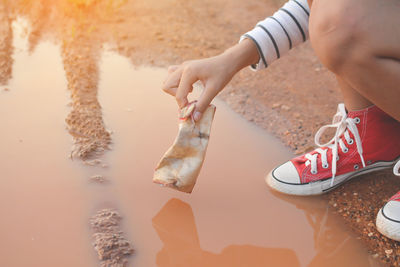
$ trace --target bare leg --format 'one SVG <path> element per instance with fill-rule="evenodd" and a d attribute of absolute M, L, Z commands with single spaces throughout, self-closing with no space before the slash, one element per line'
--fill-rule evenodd
<path fill-rule="evenodd" d="M 345 103 L 347 109 L 351 111 L 360 110 L 368 107 L 374 104 L 364 97 L 344 80 L 341 77 L 337 76 L 337 79 L 344 99 L 344 103 Z"/>
<path fill-rule="evenodd" d="M 334 0 L 314 0 L 311 10 L 310 23 L 310 40 L 321 62 L 337 75 L 346 101 L 350 108 L 362 107 L 370 102 L 375 104 L 394 118 L 400 121 L 400 30 L 398 26 L 400 22 L 400 1 L 396 0 L 379 1 L 375 0 Z"/>

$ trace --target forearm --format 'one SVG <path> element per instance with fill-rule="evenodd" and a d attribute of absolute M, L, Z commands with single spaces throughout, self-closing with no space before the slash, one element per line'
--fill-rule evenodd
<path fill-rule="evenodd" d="M 235 73 L 246 67 L 251 65 L 255 65 L 259 60 L 260 55 L 256 46 L 254 42 L 246 39 L 230 48 L 220 55 L 225 58 L 226 66 L 234 73 Z"/>

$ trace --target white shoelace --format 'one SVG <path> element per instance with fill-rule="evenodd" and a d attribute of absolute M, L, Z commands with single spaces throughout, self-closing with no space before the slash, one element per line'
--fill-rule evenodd
<path fill-rule="evenodd" d="M 327 153 L 329 149 L 332 149 L 332 159 L 331 163 L 332 175 L 331 186 L 333 186 L 334 181 L 336 174 L 337 165 L 338 157 L 338 143 L 343 153 L 347 153 L 348 149 L 342 139 L 338 138 L 343 134 L 346 141 L 349 145 L 353 144 L 354 140 L 350 136 L 349 131 L 353 134 L 357 148 L 358 153 L 360 156 L 363 167 L 366 167 L 365 162 L 363 156 L 363 152 L 361 140 L 356 124 L 360 122 L 360 118 L 348 118 L 347 115 L 344 104 L 342 102 L 338 107 L 337 113 L 334 115 L 333 119 L 332 124 L 326 125 L 320 128 L 317 132 L 315 136 L 315 143 L 319 148 L 315 150 L 318 153 L 310 154 L 306 154 L 305 157 L 309 160 L 305 162 L 306 166 L 311 165 L 311 173 L 314 174 L 318 173 L 317 165 L 317 161 L 318 155 L 321 155 L 322 168 L 327 169 L 329 166 L 327 159 Z M 320 141 L 321 136 L 327 128 L 336 128 L 336 132 L 333 138 L 325 144 L 321 144 Z M 400 169 L 400 160 L 397 164 Z M 327 147 L 326 149 L 322 149 L 321 147 Z"/>
<path fill-rule="evenodd" d="M 395 175 L 400 176 L 400 159 L 395 165 L 393 171 Z"/>

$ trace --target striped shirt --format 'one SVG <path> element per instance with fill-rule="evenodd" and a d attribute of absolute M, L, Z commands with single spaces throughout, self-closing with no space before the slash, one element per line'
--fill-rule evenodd
<path fill-rule="evenodd" d="M 306 0 L 290 0 L 281 8 L 271 16 L 258 23 L 254 29 L 248 32 L 241 37 L 241 41 L 246 38 L 251 40 L 256 44 L 260 57 L 259 63 L 251 67 L 256 70 L 265 68 L 274 61 L 278 59 L 292 48 L 306 41 L 309 36 L 308 30 L 309 14 L 310 10 Z"/>

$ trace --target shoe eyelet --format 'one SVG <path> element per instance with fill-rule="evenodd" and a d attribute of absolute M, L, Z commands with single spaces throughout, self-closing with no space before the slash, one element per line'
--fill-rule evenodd
<path fill-rule="evenodd" d="M 325 169 L 329 168 L 329 164 L 324 164 L 321 166 Z"/>
<path fill-rule="evenodd" d="M 311 172 L 310 170 L 311 174 L 317 174 L 318 171 L 315 171 L 311 170 Z"/>
<path fill-rule="evenodd" d="M 352 140 L 351 138 L 348 143 L 350 145 L 352 145 L 354 142 L 353 138 Z"/>
<path fill-rule="evenodd" d="M 338 162 L 340 158 L 338 154 L 336 158 L 337 160 Z"/>
<path fill-rule="evenodd" d="M 358 170 L 359 169 L 359 165 L 357 164 L 355 164 L 354 167 L 355 170 Z"/>
<path fill-rule="evenodd" d="M 343 153 L 347 153 L 349 150 L 350 149 L 346 148 L 343 150 Z"/>
<path fill-rule="evenodd" d="M 354 122 L 357 124 L 359 124 L 361 121 L 359 117 L 355 117 L 357 118 L 354 118 Z"/>

